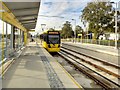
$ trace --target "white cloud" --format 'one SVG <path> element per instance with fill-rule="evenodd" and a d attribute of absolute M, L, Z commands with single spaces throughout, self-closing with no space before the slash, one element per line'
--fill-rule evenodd
<path fill-rule="evenodd" d="M 73 0 L 66 0 L 62 1 L 54 0 L 44 0 L 41 5 L 39 15 L 54 16 L 63 16 L 64 18 L 65 19 L 60 18 L 48 17 L 40 17 L 40 16 L 38 17 L 37 28 L 36 28 L 38 32 L 41 32 L 41 24 L 46 24 L 46 27 L 49 28 L 53 28 L 55 25 L 57 29 L 58 28 L 66 21 L 70 21 L 73 25 L 74 27 L 74 22 L 70 19 L 76 19 L 76 23 L 78 26 L 78 24 L 82 25 L 83 28 L 82 22 L 81 24 L 80 21 L 79 16 L 81 15 L 81 11 L 85 6 L 88 1 L 89 0 L 74 0 L 74 3 Z"/>

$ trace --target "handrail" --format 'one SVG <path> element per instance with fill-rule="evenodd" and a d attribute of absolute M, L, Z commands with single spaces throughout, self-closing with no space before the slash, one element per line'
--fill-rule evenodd
<path fill-rule="evenodd" d="M 1 61 L 0 62 L 0 66 L 8 59 L 6 58 L 5 58 Z"/>

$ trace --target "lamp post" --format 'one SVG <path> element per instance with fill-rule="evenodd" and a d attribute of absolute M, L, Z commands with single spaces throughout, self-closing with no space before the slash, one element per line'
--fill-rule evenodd
<path fill-rule="evenodd" d="M 116 4 L 115 13 L 115 49 L 117 49 L 117 27 L 118 29 L 117 24 L 117 2 L 109 2 L 112 3 Z"/>
<path fill-rule="evenodd" d="M 115 11 L 115 47 L 117 50 L 117 27 L 118 29 L 117 24 L 117 11 L 116 9 Z M 116 4 L 116 8 L 117 10 L 117 2 Z"/>
<path fill-rule="evenodd" d="M 53 18 L 65 18 L 61 16 L 55 16 L 43 15 L 37 15 L 40 17 Z M 41 24 L 42 31 L 44 31 L 44 29 L 46 25 L 47 24 Z M 52 28 L 55 29 L 55 26 Z"/>
<path fill-rule="evenodd" d="M 83 31 L 81 31 L 81 42 L 82 44 L 83 32 Z M 82 22 L 82 19 L 81 21 L 82 16 L 79 16 L 80 22 Z"/>
<path fill-rule="evenodd" d="M 85 20 L 83 20 L 83 26 L 84 24 L 85 32 L 86 30 L 88 34 L 87 28 L 86 25 L 87 27 L 86 23 L 88 22 Z M 87 43 L 86 39 L 85 42 Z"/>
<path fill-rule="evenodd" d="M 74 42 L 76 42 L 76 32 L 74 27 Z M 76 20 L 75 19 L 71 19 L 74 21 L 75 28 L 76 26 Z"/>

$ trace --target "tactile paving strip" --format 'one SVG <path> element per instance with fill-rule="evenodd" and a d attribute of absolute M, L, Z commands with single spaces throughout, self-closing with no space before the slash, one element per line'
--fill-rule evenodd
<path fill-rule="evenodd" d="M 41 60 L 42 60 L 46 69 L 48 78 L 50 83 L 50 87 L 53 88 L 60 88 L 60 90 L 65 90 L 65 88 L 63 84 L 60 80 L 56 73 L 50 64 L 48 59 L 44 56 L 41 56 Z"/>

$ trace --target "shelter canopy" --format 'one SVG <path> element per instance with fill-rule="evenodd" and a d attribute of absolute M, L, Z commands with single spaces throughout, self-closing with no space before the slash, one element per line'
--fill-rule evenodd
<path fill-rule="evenodd" d="M 5 4 L 10 10 L 14 15 L 16 19 L 18 19 L 19 22 L 27 29 L 35 29 L 36 24 L 39 10 L 40 5 L 40 1 L 38 2 L 4 2 Z"/>

